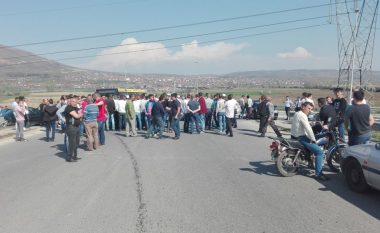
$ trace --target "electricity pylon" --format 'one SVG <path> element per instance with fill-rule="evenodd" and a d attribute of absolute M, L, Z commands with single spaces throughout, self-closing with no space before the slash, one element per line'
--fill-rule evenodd
<path fill-rule="evenodd" d="M 338 85 L 348 91 L 350 100 L 352 99 L 352 90 L 360 88 L 364 89 L 366 92 L 366 99 L 370 101 L 373 88 L 371 84 L 372 74 L 372 64 L 374 48 L 375 37 L 379 0 L 335 0 L 338 41 L 339 68 Z"/>

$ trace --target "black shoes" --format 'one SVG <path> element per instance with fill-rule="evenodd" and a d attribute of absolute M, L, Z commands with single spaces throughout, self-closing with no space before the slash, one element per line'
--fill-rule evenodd
<path fill-rule="evenodd" d="M 315 176 L 315 179 L 321 181 L 327 181 L 331 179 L 329 178 L 324 174 L 322 173 L 321 175 L 317 176 Z"/>
<path fill-rule="evenodd" d="M 176 136 L 172 139 L 177 140 L 179 140 L 179 138 L 180 137 Z"/>

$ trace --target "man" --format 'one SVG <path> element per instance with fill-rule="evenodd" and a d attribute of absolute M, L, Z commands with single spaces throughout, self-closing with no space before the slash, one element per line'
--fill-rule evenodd
<path fill-rule="evenodd" d="M 105 134 L 104 129 L 105 131 L 106 112 L 106 104 L 104 100 L 99 93 L 95 93 L 94 95 L 95 99 L 95 103 L 98 107 L 99 112 L 97 117 L 98 129 L 99 139 L 100 145 L 105 145 Z"/>
<path fill-rule="evenodd" d="M 49 99 L 48 103 L 50 103 L 46 106 L 45 106 L 43 114 L 43 121 L 45 122 L 46 130 L 46 142 L 49 142 L 49 140 L 53 141 L 55 140 L 56 122 L 58 119 L 56 112 L 57 114 L 58 109 L 55 104 L 54 105 L 53 99 Z M 49 138 L 50 133 L 51 131 L 51 138 Z"/>
<path fill-rule="evenodd" d="M 345 127 L 348 133 L 348 145 L 351 146 L 361 144 L 366 144 L 370 142 L 371 136 L 371 127 L 374 123 L 374 119 L 370 111 L 370 107 L 366 104 L 364 104 L 364 91 L 358 90 L 353 93 L 354 100 L 352 105 L 348 107 L 345 113 L 345 122 L 344 120 Z"/>
<path fill-rule="evenodd" d="M 142 127 L 141 112 L 141 103 L 140 96 L 136 95 L 134 100 L 133 102 L 135 114 L 135 128 L 140 131 L 141 129 L 142 131 Z"/>
<path fill-rule="evenodd" d="M 125 129 L 126 125 L 125 113 L 126 103 L 126 97 L 125 95 L 121 95 L 119 100 L 117 102 L 116 109 L 118 113 L 119 117 L 119 121 L 118 123 L 119 127 L 119 131 Z"/>
<path fill-rule="evenodd" d="M 19 99 L 18 105 L 16 107 L 15 105 L 14 111 L 16 123 L 16 141 L 18 141 L 22 142 L 27 141 L 24 137 L 25 110 L 24 97 L 20 96 Z"/>
<path fill-rule="evenodd" d="M 93 151 L 93 150 L 98 148 L 99 147 L 99 143 L 98 128 L 97 118 L 99 114 L 99 110 L 97 105 L 93 104 L 93 100 L 91 96 L 87 96 L 86 101 L 87 104 L 84 109 L 84 116 L 83 114 L 84 125 L 87 137 L 87 150 L 89 151 Z"/>
<path fill-rule="evenodd" d="M 177 99 L 177 95 L 176 93 L 172 93 L 171 96 L 171 102 L 169 102 L 169 107 L 167 108 L 170 112 L 171 120 L 171 126 L 175 134 L 174 138 L 172 139 L 176 140 L 180 139 L 180 132 L 179 121 L 180 121 L 179 117 L 181 110 L 181 105 L 179 101 Z"/>
<path fill-rule="evenodd" d="M 194 131 L 194 125 L 195 123 L 197 133 L 199 134 L 201 131 L 201 127 L 199 126 L 200 120 L 199 113 L 201 109 L 201 107 L 198 101 L 197 100 L 196 96 L 191 96 L 191 98 L 187 105 L 187 110 L 189 113 L 190 118 L 191 122 L 190 129 L 189 133 L 192 134 Z"/>
<path fill-rule="evenodd" d="M 164 124 L 163 119 L 165 115 L 165 111 L 161 103 L 164 97 L 162 96 L 160 96 L 158 101 L 154 103 L 154 104 L 151 111 L 151 122 L 150 126 L 147 131 L 146 138 L 147 140 L 153 134 L 156 129 L 158 130 L 158 139 L 161 139 L 163 134 Z"/>
<path fill-rule="evenodd" d="M 247 106 L 246 110 L 247 112 L 246 119 L 251 119 L 253 118 L 252 114 L 253 110 L 253 102 L 252 98 L 248 95 L 247 96 L 247 103 L 246 108 Z"/>
<path fill-rule="evenodd" d="M 211 130 L 212 124 L 212 111 L 213 99 L 210 98 L 208 93 L 206 93 L 206 106 L 207 110 L 206 117 L 206 121 L 205 125 L 208 130 Z"/>
<path fill-rule="evenodd" d="M 114 114 L 116 110 L 115 102 L 112 95 L 108 95 L 107 100 L 106 98 L 106 103 L 108 115 L 108 127 L 107 129 L 112 131 L 115 130 L 115 121 Z"/>
<path fill-rule="evenodd" d="M 223 131 L 224 133 L 226 127 L 225 120 L 225 101 L 224 97 L 227 95 L 223 94 L 220 94 L 217 102 L 216 109 L 216 114 L 218 119 L 219 129 L 219 134 L 223 134 Z"/>
<path fill-rule="evenodd" d="M 333 102 L 333 105 L 337 114 L 337 124 L 338 128 L 339 136 L 342 140 L 345 140 L 344 117 L 347 106 L 347 102 L 343 96 L 343 89 L 341 88 L 335 88 L 334 91 L 336 98 Z"/>
<path fill-rule="evenodd" d="M 68 162 L 75 162 L 81 158 L 77 158 L 77 150 L 79 143 L 80 137 L 80 133 L 79 129 L 80 121 L 82 114 L 77 106 L 78 100 L 78 96 L 70 96 L 67 98 L 71 99 L 69 104 L 65 109 L 63 113 L 65 117 L 66 127 L 66 131 L 68 139 L 68 150 L 66 160 Z"/>
<path fill-rule="evenodd" d="M 145 120 L 147 129 L 149 129 L 152 119 L 152 109 L 155 103 L 154 99 L 154 95 L 153 94 L 149 94 L 148 96 L 148 100 L 145 104 Z"/>
<path fill-rule="evenodd" d="M 135 95 L 130 95 L 128 99 L 127 100 L 125 108 L 126 129 L 126 133 L 125 136 L 128 137 L 133 137 L 137 136 L 137 134 L 135 128 L 135 118 L 136 116 L 133 103 L 135 97 L 133 96 Z"/>
<path fill-rule="evenodd" d="M 205 130 L 205 117 L 207 113 L 207 109 L 205 97 L 204 99 L 203 94 L 202 92 L 199 92 L 198 97 L 198 101 L 200 106 L 200 110 L 198 111 L 199 117 L 200 127 L 200 129 L 203 133 Z"/>
<path fill-rule="evenodd" d="M 233 99 L 231 94 L 229 94 L 227 98 L 228 99 L 225 103 L 225 109 L 226 125 L 226 135 L 230 134 L 229 135 L 229 137 L 233 137 L 232 124 L 235 117 L 235 110 L 237 110 L 237 107 L 240 106 L 235 99 Z"/>
<path fill-rule="evenodd" d="M 262 95 L 260 99 L 260 103 L 258 107 L 258 113 L 260 117 L 260 121 L 259 128 L 258 132 L 261 133 L 262 136 L 265 136 L 265 132 L 263 135 L 263 129 L 264 127 L 267 123 L 268 118 L 270 113 L 267 105 L 267 97 L 264 95 Z"/>
<path fill-rule="evenodd" d="M 145 106 L 147 102 L 148 101 L 146 96 L 144 95 L 146 94 L 142 94 L 140 100 L 140 104 L 141 118 L 141 122 L 142 126 L 140 127 L 144 130 L 147 130 L 148 129 L 147 126 L 145 112 Z"/>
<path fill-rule="evenodd" d="M 309 123 L 307 115 L 311 112 L 313 108 L 312 104 L 308 102 L 304 102 L 301 107 L 300 111 L 296 112 L 292 120 L 291 133 L 291 137 L 298 140 L 304 146 L 308 149 L 314 154 L 315 158 L 315 179 L 322 181 L 326 181 L 330 179 L 322 173 L 323 163 L 323 159 L 324 153 L 322 149 L 316 144 L 316 139 L 312 129 Z"/>
<path fill-rule="evenodd" d="M 268 123 L 274 131 L 278 137 L 282 137 L 282 135 L 275 124 L 274 117 L 274 106 L 271 101 L 271 97 L 264 97 L 266 98 L 264 102 L 266 106 L 263 106 L 264 109 L 262 113 L 263 115 L 260 114 L 260 124 L 261 126 L 261 121 L 263 121 L 263 125 L 261 129 L 261 137 L 265 137 L 266 131 L 267 133 L 267 129 Z"/>
<path fill-rule="evenodd" d="M 286 115 L 286 120 L 289 120 L 289 112 L 292 106 L 293 106 L 293 102 L 290 100 L 289 96 L 286 96 L 286 98 L 284 102 L 285 109 Z"/>
<path fill-rule="evenodd" d="M 189 110 L 188 112 L 188 107 L 187 107 L 190 100 L 190 95 L 189 93 L 183 101 L 182 100 L 181 107 L 182 111 L 184 115 L 184 123 L 183 128 L 184 133 L 189 133 L 190 114 Z"/>
<path fill-rule="evenodd" d="M 319 117 L 322 124 L 323 128 L 328 129 L 330 130 L 335 129 L 337 117 L 334 107 L 327 102 L 325 98 L 318 98 L 318 105 L 320 108 Z"/>
<path fill-rule="evenodd" d="M 246 100 L 245 99 L 245 95 L 242 95 L 238 102 L 241 109 L 241 114 L 240 118 L 243 118 L 245 111 L 244 112 L 245 108 L 245 104 Z"/>

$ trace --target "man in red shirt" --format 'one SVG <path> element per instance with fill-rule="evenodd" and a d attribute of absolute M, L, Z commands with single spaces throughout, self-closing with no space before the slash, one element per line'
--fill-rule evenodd
<path fill-rule="evenodd" d="M 100 145 L 105 145 L 105 135 L 104 130 L 106 118 L 106 104 L 103 98 L 102 99 L 99 93 L 95 93 L 94 95 L 95 99 L 95 104 L 98 106 L 99 112 L 97 119 L 98 125 L 98 129 L 99 139 Z"/>
<path fill-rule="evenodd" d="M 206 101 L 204 97 L 202 92 L 200 92 L 198 101 L 200 106 L 199 116 L 200 122 L 200 128 L 201 132 L 204 132 L 205 130 L 205 116 L 207 113 Z"/>

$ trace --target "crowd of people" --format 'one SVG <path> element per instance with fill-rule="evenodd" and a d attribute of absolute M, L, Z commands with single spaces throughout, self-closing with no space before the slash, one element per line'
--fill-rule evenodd
<path fill-rule="evenodd" d="M 58 124 L 65 134 L 64 144 L 67 149 L 66 161 L 73 162 L 78 160 L 77 150 L 81 137 L 86 136 L 86 150 L 91 151 L 95 150 L 106 143 L 105 131 L 124 131 L 126 137 L 136 137 L 139 131 L 146 139 L 153 138 L 162 139 L 164 132 L 174 133 L 173 139 L 178 140 L 181 136 L 181 132 L 189 134 L 201 134 L 208 130 L 216 130 L 219 134 L 233 137 L 233 128 L 237 127 L 237 117 L 251 119 L 254 107 L 260 119 L 260 126 L 258 130 L 262 138 L 266 135 L 268 125 L 272 127 L 277 136 L 282 136 L 275 123 L 274 112 L 274 106 L 269 96 L 262 95 L 258 101 L 253 101 L 249 96 L 242 96 L 236 101 L 232 95 L 216 94 L 212 98 L 206 93 L 190 94 L 181 97 L 174 93 L 169 95 L 164 93 L 158 97 L 152 94 L 135 95 L 101 96 L 98 92 L 87 96 L 66 95 L 62 97 L 57 103 L 52 99 L 43 99 L 40 105 L 41 118 L 46 128 L 46 134 L 45 141 L 55 141 L 56 128 Z M 344 140 L 346 131 L 348 134 L 348 145 L 354 145 L 368 142 L 371 137 L 370 127 L 374 122 L 369 106 L 364 103 L 364 92 L 360 90 L 354 92 L 352 105 L 348 105 L 341 88 L 334 89 L 335 98 L 318 98 L 317 102 L 320 109 L 319 116 L 324 128 L 338 128 L 339 136 Z M 321 149 L 314 145 L 316 140 L 308 120 L 307 116 L 315 106 L 311 93 L 304 92 L 301 97 L 293 101 L 287 96 L 284 102 L 286 120 L 290 119 L 289 111 L 293 108 L 296 112 L 292 121 L 291 136 L 299 140 L 319 158 L 321 154 Z M 26 141 L 23 132 L 27 107 L 24 97 L 17 97 L 12 105 L 16 120 L 16 141 Z M 317 166 L 316 174 L 322 177 L 321 167 Z M 180 120 L 183 120 L 183 130 L 180 129 Z M 259 105 L 254 106 L 255 102 Z"/>

